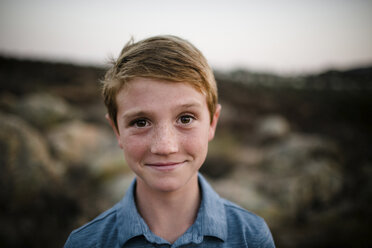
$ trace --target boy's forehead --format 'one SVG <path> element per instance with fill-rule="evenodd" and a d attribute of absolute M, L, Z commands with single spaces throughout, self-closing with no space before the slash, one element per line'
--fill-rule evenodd
<path fill-rule="evenodd" d="M 165 95 L 171 93 L 175 94 L 184 95 L 182 93 L 185 89 L 195 91 L 205 97 L 205 94 L 197 87 L 193 84 L 188 82 L 179 82 L 171 81 L 160 79 L 144 78 L 138 77 L 131 80 L 124 84 L 118 92 L 117 95 L 123 95 L 127 96 L 135 94 L 139 95 L 144 94 L 151 88 L 159 88 L 163 90 Z"/>
<path fill-rule="evenodd" d="M 137 78 L 130 81 L 123 87 L 119 91 L 116 98 L 118 104 L 120 105 L 123 103 L 129 104 L 128 100 L 132 103 L 129 105 L 139 104 L 143 104 L 145 103 L 150 104 L 158 102 L 164 102 L 164 104 L 175 105 L 173 104 L 188 106 L 195 105 L 205 105 L 206 101 L 206 96 L 196 89 L 192 84 L 185 82 L 173 82 L 162 80 L 157 79 L 141 78 Z"/>

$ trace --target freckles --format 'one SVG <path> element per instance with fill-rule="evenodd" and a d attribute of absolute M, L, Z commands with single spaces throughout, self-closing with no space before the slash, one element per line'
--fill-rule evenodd
<path fill-rule="evenodd" d="M 195 150 L 193 151 L 199 152 L 201 148 L 202 149 L 208 145 L 207 138 L 204 133 L 195 132 L 195 133 L 187 135 L 187 136 L 182 139 L 182 144 L 184 148 L 190 151 Z"/>
<path fill-rule="evenodd" d="M 142 154 L 146 148 L 146 144 L 145 140 L 136 138 L 135 138 L 128 137 L 123 140 L 123 149 L 126 156 L 132 157 L 136 157 Z"/>

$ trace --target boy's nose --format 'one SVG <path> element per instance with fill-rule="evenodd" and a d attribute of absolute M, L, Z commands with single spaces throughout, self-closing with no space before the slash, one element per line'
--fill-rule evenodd
<path fill-rule="evenodd" d="M 151 145 L 151 152 L 155 154 L 162 155 L 167 155 L 173 153 L 178 152 L 178 146 L 177 135 L 175 134 L 175 130 L 173 130 L 173 127 L 169 127 L 168 125 L 163 125 L 158 127 L 157 127 L 153 136 L 153 141 Z"/>

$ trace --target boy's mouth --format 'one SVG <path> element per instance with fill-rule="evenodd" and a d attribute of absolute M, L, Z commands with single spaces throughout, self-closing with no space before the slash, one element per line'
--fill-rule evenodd
<path fill-rule="evenodd" d="M 185 164 L 186 161 L 181 161 L 183 162 L 160 162 L 150 163 L 146 163 L 145 166 L 148 166 L 154 169 L 162 171 L 169 171 L 177 168 Z"/>

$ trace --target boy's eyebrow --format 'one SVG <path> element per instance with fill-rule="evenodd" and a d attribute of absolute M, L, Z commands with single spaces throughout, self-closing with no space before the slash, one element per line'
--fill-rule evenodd
<path fill-rule="evenodd" d="M 176 107 L 178 108 L 185 108 L 198 107 L 203 106 L 198 102 L 191 102 L 193 103 L 188 103 L 182 104 L 179 106 Z"/>
<path fill-rule="evenodd" d="M 122 119 L 129 118 L 139 117 L 143 116 L 147 116 L 151 114 L 152 113 L 148 111 L 138 110 L 134 110 L 127 112 L 122 115 Z M 191 102 L 193 103 L 188 103 L 182 104 L 178 106 L 175 107 L 175 109 L 191 108 L 196 107 L 201 107 L 202 105 L 201 103 L 197 102 Z"/>
<path fill-rule="evenodd" d="M 122 119 L 129 118 L 131 118 L 143 116 L 146 116 L 150 113 L 145 111 L 141 111 L 133 110 L 135 111 L 130 111 L 122 115 Z"/>

